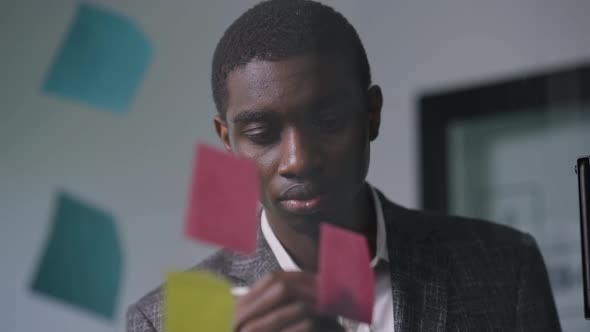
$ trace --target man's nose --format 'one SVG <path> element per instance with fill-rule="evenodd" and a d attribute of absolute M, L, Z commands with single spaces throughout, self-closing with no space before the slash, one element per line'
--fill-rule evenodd
<path fill-rule="evenodd" d="M 284 134 L 281 144 L 281 162 L 279 168 L 279 174 L 284 177 L 289 178 L 304 179 L 321 169 L 321 159 L 317 152 L 317 144 L 314 144 L 313 139 L 304 136 L 297 129 L 289 129 Z"/>

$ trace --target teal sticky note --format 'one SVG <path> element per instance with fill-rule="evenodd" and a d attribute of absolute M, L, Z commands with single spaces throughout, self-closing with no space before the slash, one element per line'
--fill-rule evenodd
<path fill-rule="evenodd" d="M 113 216 L 65 192 L 59 192 L 56 197 L 52 224 L 45 249 L 41 256 L 40 262 L 32 283 L 33 291 L 67 303 L 110 320 L 114 319 L 122 275 L 122 252 Z"/>
<path fill-rule="evenodd" d="M 151 45 L 140 30 L 126 17 L 90 4 L 80 4 L 73 20 L 64 38 L 44 83 L 43 89 L 46 93 L 70 99 L 91 105 L 104 110 L 115 112 L 126 112 L 144 75 L 146 69 L 151 59 L 152 51 Z"/>

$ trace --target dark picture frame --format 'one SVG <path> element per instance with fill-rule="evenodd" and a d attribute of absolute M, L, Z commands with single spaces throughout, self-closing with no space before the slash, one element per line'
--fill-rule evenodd
<path fill-rule="evenodd" d="M 476 86 L 423 94 L 418 100 L 419 118 L 420 174 L 420 197 L 421 207 L 426 210 L 444 213 L 449 213 L 448 190 L 448 148 L 446 138 L 446 128 L 451 121 L 503 114 L 526 109 L 537 112 L 543 112 L 553 105 L 564 103 L 590 101 L 590 64 L 576 67 L 549 71 L 538 74 L 519 76 Z"/>

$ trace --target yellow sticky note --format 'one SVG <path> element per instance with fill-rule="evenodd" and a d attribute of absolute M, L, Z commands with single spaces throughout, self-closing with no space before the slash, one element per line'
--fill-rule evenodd
<path fill-rule="evenodd" d="M 232 325 L 234 305 L 234 300 L 230 292 L 231 285 L 224 280 L 206 272 L 173 272 L 168 274 L 164 292 L 165 317 L 164 322 L 166 332 L 222 331 L 232 331 Z"/>

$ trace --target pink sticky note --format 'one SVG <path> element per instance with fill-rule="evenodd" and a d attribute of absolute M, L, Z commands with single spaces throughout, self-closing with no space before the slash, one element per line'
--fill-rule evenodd
<path fill-rule="evenodd" d="M 323 222 L 321 226 L 317 307 L 320 312 L 327 315 L 336 315 L 368 323 L 372 323 L 372 317 L 375 292 L 375 280 L 374 273 L 370 265 L 370 255 L 366 239 L 361 235 Z"/>
<path fill-rule="evenodd" d="M 258 182 L 255 164 L 252 160 L 237 157 L 200 143 L 196 149 L 196 160 L 194 165 L 188 205 L 188 210 L 184 233 L 190 238 L 203 241 L 222 246 L 228 249 L 247 254 L 253 253 L 255 249 L 258 224 L 257 211 L 257 204 L 259 196 Z"/>

